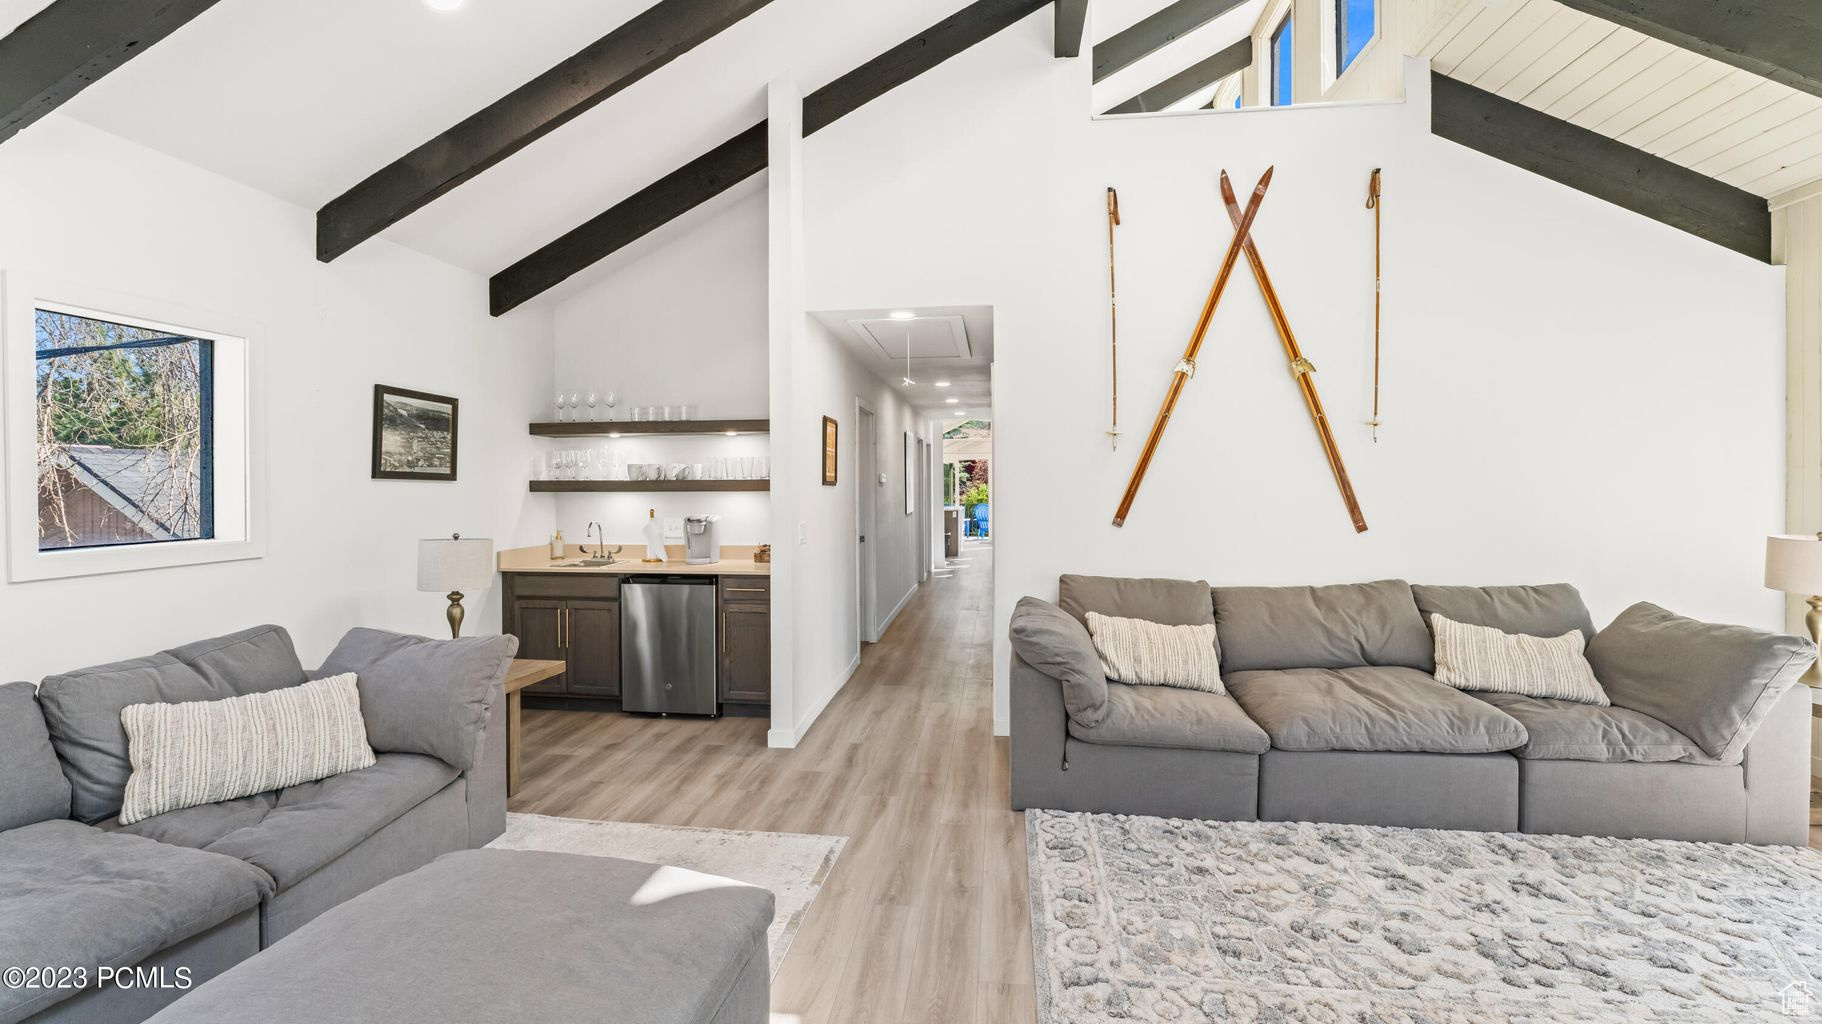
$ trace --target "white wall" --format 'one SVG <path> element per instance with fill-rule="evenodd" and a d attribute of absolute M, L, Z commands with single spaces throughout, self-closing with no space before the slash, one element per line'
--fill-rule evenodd
<path fill-rule="evenodd" d="M 690 404 L 692 418 L 766 418 L 768 406 L 766 254 L 766 197 L 762 189 L 740 199 L 722 212 L 622 266 L 589 289 L 555 306 L 555 386 L 567 391 L 614 390 L 618 396 L 615 418 L 630 419 L 633 407 Z M 718 529 L 722 544 L 761 544 L 773 541 L 765 492 L 667 493 L 560 494 L 556 500 L 556 521 L 566 539 L 579 544 L 589 521 L 601 521 L 609 542 L 636 542 L 649 508 L 656 508 L 660 517 L 712 512 L 723 517 Z M 766 436 L 717 437 L 551 439 L 545 449 L 612 447 L 629 461 L 704 463 L 721 456 L 768 456 Z M 552 418 L 553 387 L 538 418 Z"/>
<path fill-rule="evenodd" d="M 1759 586 L 1763 536 L 1783 521 L 1783 273 L 1427 134 L 1427 74 L 1415 69 L 1404 103 L 1091 121 L 1081 113 L 1089 62 L 1053 60 L 1047 9 L 806 140 L 808 300 L 817 309 L 975 302 L 995 307 L 995 546 L 996 724 L 1006 725 L 1006 622 L 1019 595 L 1053 595 L 1059 572 L 1202 577 L 1218 583 L 1323 583 L 1391 577 L 1443 583 L 1575 582 L 1601 622 L 1639 598 L 1690 614 L 1777 627 L 1782 601 Z M 1218 169 L 1230 167 L 1244 191 L 1269 163 L 1278 171 L 1255 233 L 1309 358 L 1372 531 L 1353 533 L 1251 278 L 1242 266 L 1125 530 L 1110 527 L 1113 510 L 1230 233 L 1215 187 Z M 1128 442 L 1111 454 L 1101 432 L 1107 389 L 1104 188 L 1121 190 L 1121 383 Z M 1386 428 L 1369 444 L 1372 218 L 1362 205 L 1371 168 L 1386 168 Z"/>
<path fill-rule="evenodd" d="M 485 279 L 382 241 L 371 242 L 327 267 L 314 260 L 314 214 L 63 117 L 53 115 L 0 147 L 0 268 L 172 302 L 260 324 L 255 342 L 265 362 L 269 554 L 252 561 L 0 586 L 0 678 L 27 678 L 154 650 L 261 622 L 277 622 L 291 629 L 306 664 L 315 664 L 351 625 L 372 625 L 435 635 L 446 628 L 441 597 L 415 591 L 415 540 L 458 531 L 506 545 L 537 542 L 549 525 L 550 500 L 527 493 L 524 482 L 532 447 L 524 426 L 550 398 L 549 319 L 534 311 L 495 321 L 485 313 Z M 460 398 L 458 483 L 372 481 L 369 476 L 372 387 L 379 382 Z M 499 631 L 498 587 L 469 599 L 468 632 Z"/>

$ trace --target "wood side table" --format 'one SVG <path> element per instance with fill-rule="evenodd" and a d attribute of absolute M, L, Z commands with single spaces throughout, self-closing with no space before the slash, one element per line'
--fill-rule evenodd
<path fill-rule="evenodd" d="M 504 683 L 507 719 L 506 748 L 507 774 L 507 793 L 509 797 L 516 795 L 520 788 L 521 764 L 521 692 L 528 686 L 562 675 L 566 670 L 566 662 L 559 660 L 513 659 Z"/>

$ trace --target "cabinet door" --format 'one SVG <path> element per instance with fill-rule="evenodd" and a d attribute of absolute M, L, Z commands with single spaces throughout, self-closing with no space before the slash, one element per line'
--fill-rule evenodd
<path fill-rule="evenodd" d="M 512 607 L 512 632 L 521 642 L 516 657 L 524 659 L 551 660 L 563 660 L 567 657 L 563 645 L 562 624 L 563 604 L 559 601 L 531 599 L 516 599 Z M 565 675 L 528 686 L 523 693 L 565 693 Z"/>
<path fill-rule="evenodd" d="M 770 703 L 770 654 L 769 605 L 762 603 L 746 603 L 727 601 L 723 606 L 720 666 L 720 688 L 722 701 L 738 703 Z"/>
<path fill-rule="evenodd" d="M 620 694 L 620 626 L 618 601 L 570 600 L 566 606 L 568 616 L 566 634 L 569 669 L 566 677 L 569 694 L 617 698 Z"/>

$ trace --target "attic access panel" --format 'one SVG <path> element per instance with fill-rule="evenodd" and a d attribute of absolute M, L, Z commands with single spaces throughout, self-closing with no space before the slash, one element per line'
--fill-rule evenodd
<path fill-rule="evenodd" d="M 938 315 L 906 320 L 896 320 L 888 318 L 860 318 L 847 320 L 848 325 L 885 360 L 902 361 L 907 355 L 907 332 L 909 332 L 909 354 L 912 359 L 971 359 L 972 352 L 963 317 L 958 315 Z"/>

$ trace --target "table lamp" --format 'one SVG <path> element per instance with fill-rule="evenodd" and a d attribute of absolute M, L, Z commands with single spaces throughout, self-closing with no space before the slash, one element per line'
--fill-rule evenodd
<path fill-rule="evenodd" d="M 1822 637 L 1822 534 L 1814 535 L 1774 535 L 1767 538 L 1765 585 L 1770 589 L 1806 596 L 1809 610 L 1804 619 L 1812 641 Z M 1799 680 L 1812 687 L 1822 686 L 1822 673 L 1817 664 L 1812 664 Z"/>
<path fill-rule="evenodd" d="M 453 638 L 459 637 L 464 614 L 461 602 L 465 593 L 486 589 L 491 583 L 494 570 L 493 546 L 490 539 L 463 539 L 458 533 L 447 539 L 425 539 L 418 542 L 417 589 L 422 592 L 446 592 L 449 602 L 447 616 Z"/>

